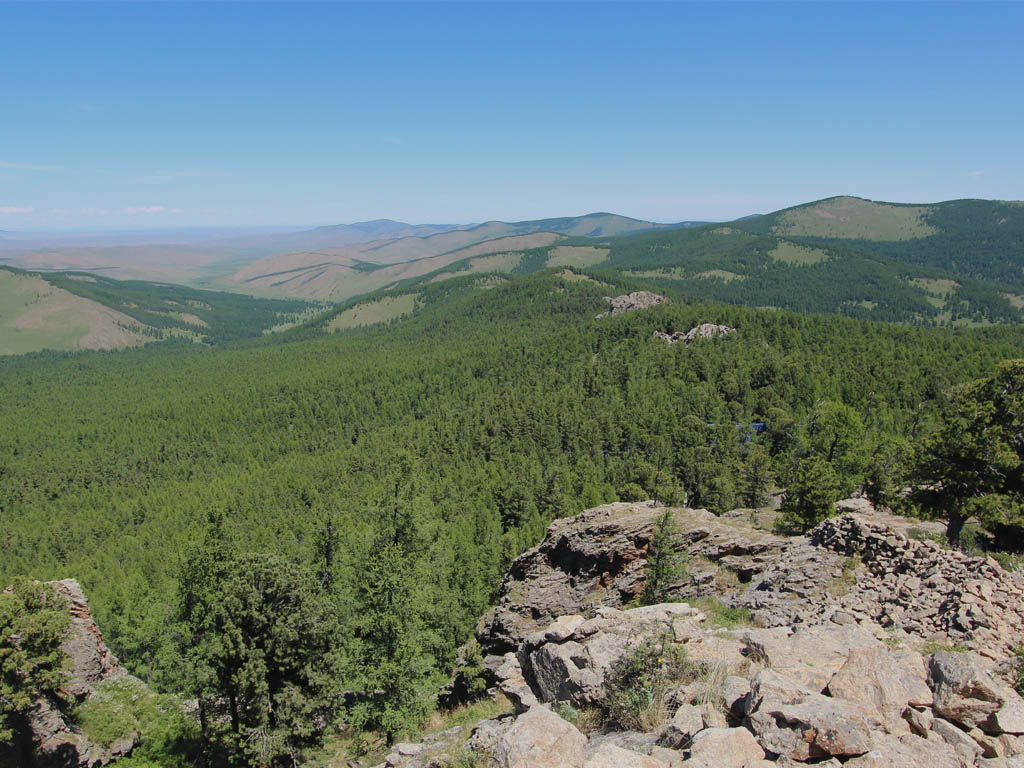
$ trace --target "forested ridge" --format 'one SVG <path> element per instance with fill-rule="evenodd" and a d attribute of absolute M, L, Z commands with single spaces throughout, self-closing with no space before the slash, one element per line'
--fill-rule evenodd
<path fill-rule="evenodd" d="M 387 690 L 397 659 L 417 672 L 394 695 L 396 714 L 374 709 L 362 722 L 401 730 L 402 717 L 415 719 L 486 606 L 511 558 L 539 540 L 549 521 L 607 501 L 651 496 L 719 511 L 761 503 L 769 488 L 805 479 L 812 460 L 829 465 L 840 493 L 879 482 L 894 446 L 937 429 L 939 400 L 952 385 L 991 374 L 1001 360 L 1024 356 L 1024 328 L 957 330 L 902 327 L 839 317 L 817 317 L 684 300 L 612 318 L 594 319 L 607 306 L 602 297 L 632 288 L 630 281 L 597 283 L 547 271 L 480 290 L 479 276 L 457 278 L 424 289 L 412 318 L 326 336 L 314 325 L 276 338 L 209 347 L 181 345 L 73 355 L 42 354 L 0 360 L 0 578 L 8 584 L 19 574 L 39 579 L 79 578 L 107 639 L 130 669 L 161 690 L 189 692 L 190 665 L 183 663 L 182 585 L 250 555 L 271 555 L 316 579 L 334 610 L 346 691 Z M 726 337 L 670 346 L 652 336 L 653 331 L 684 331 L 703 322 L 724 323 L 738 332 Z M 768 425 L 759 437 L 748 428 L 754 422 Z M 272 568 L 261 559 L 245 567 Z"/>
<path fill-rule="evenodd" d="M 657 290 L 682 293 L 702 300 L 919 325 L 958 327 L 986 324 L 1021 324 L 1024 278 L 1024 204 L 984 200 L 956 200 L 924 206 L 866 201 L 855 198 L 831 198 L 760 216 L 747 217 L 738 221 L 665 231 L 652 231 L 599 240 L 598 246 L 607 250 L 607 256 L 588 265 L 600 274 L 644 280 Z M 861 236 L 831 237 L 802 233 L 799 227 L 783 227 L 786 217 L 797 213 L 814 219 L 817 207 L 849 199 L 862 206 Z M 594 242 L 575 237 L 551 246 L 524 251 L 513 273 L 526 274 L 548 267 L 556 249 L 591 247 Z M 887 216 L 899 210 L 922 211 L 919 222 L 912 215 L 903 223 L 915 236 L 893 241 Z M 409 283 L 425 284 L 443 273 L 473 268 L 471 258 Z"/>

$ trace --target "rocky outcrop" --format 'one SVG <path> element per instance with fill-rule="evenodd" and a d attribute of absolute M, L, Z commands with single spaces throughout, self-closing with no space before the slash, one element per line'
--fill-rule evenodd
<path fill-rule="evenodd" d="M 920 651 L 926 644 L 973 648 L 993 667 L 1006 662 L 1014 646 L 1024 638 L 1024 585 L 989 558 L 976 558 L 945 549 L 931 540 L 918 541 L 907 534 L 914 527 L 926 528 L 929 524 L 876 513 L 865 499 L 851 499 L 836 505 L 843 514 L 822 523 L 807 536 L 783 537 L 753 527 L 747 514 L 713 515 L 705 510 L 683 509 L 671 510 L 682 552 L 687 558 L 687 575 L 668 592 L 674 600 L 712 598 L 748 611 L 764 627 L 855 625 L 868 620 Z M 477 624 L 476 639 L 483 656 L 485 681 L 493 687 L 502 678 L 496 672 L 528 637 L 562 617 L 596 618 L 601 608 L 622 608 L 642 592 L 647 553 L 656 523 L 664 509 L 645 502 L 608 504 L 552 523 L 542 543 L 515 560 L 500 588 L 497 603 Z M 440 700 L 448 706 L 462 700 L 468 686 L 458 675 Z M 526 689 L 506 684 L 512 694 Z"/>
<path fill-rule="evenodd" d="M 559 616 L 577 614 L 592 618 L 600 607 L 618 608 L 634 600 L 643 589 L 646 556 L 654 528 L 664 509 L 650 502 L 636 503 L 619 502 L 587 510 L 572 518 L 556 520 L 549 527 L 542 543 L 515 559 L 500 588 L 496 607 L 490 610 L 478 624 L 476 636 L 485 653 L 500 654 L 515 650 L 528 635 L 546 627 Z M 676 509 L 671 512 L 685 555 L 693 561 L 693 577 L 676 586 L 679 597 L 694 597 L 711 592 L 714 574 L 703 572 L 697 562 L 718 564 L 745 581 L 779 558 L 789 540 L 697 509 Z"/>
<path fill-rule="evenodd" d="M 627 312 L 649 308 L 669 301 L 667 297 L 659 295 L 649 291 L 638 291 L 615 297 L 603 297 L 610 305 L 609 311 L 596 316 L 597 319 L 622 314 Z"/>
<path fill-rule="evenodd" d="M 682 342 L 686 345 L 697 339 L 707 339 L 734 334 L 736 330 L 728 326 L 709 323 L 703 323 L 686 332 L 678 331 L 670 334 L 657 330 L 653 332 L 653 338 L 660 339 L 672 344 Z"/>
<path fill-rule="evenodd" d="M 73 579 L 47 583 L 66 599 L 70 618 L 68 629 L 60 648 L 69 656 L 68 675 L 64 689 L 69 701 L 63 702 L 46 697 L 38 698 L 28 716 L 21 736 L 20 755 L 9 765 L 21 768 L 97 768 L 129 753 L 135 747 L 135 738 L 129 738 L 110 745 L 100 745 L 93 742 L 71 721 L 70 708 L 90 697 L 101 683 L 114 679 L 131 679 L 144 688 L 144 684 L 128 674 L 105 644 L 93 617 L 81 586 Z M 0 765 L 4 765 L 4 756 L 0 755 Z"/>
<path fill-rule="evenodd" d="M 1020 582 L 992 560 L 971 557 L 907 535 L 919 524 L 876 514 L 863 499 L 838 504 L 840 515 L 821 524 L 807 536 L 785 538 L 753 528 L 742 513 L 718 518 L 703 510 L 672 510 L 680 548 L 688 556 L 687 577 L 673 587 L 673 596 L 716 597 L 728 606 L 748 608 L 749 627 L 715 628 L 716 609 L 709 603 L 676 602 L 629 608 L 643 585 L 645 562 L 654 526 L 664 510 L 647 503 L 606 505 L 551 524 L 543 542 L 516 560 L 502 585 L 497 606 L 477 625 L 477 639 L 493 684 L 511 698 L 516 714 L 479 724 L 468 743 L 483 764 L 528 766 L 567 765 L 594 768 L 610 765 L 758 768 L 806 764 L 860 768 L 942 767 L 1024 768 L 1024 700 L 1000 677 L 1010 648 L 1022 641 Z M 558 722 L 557 712 L 600 708 L 608 698 L 617 662 L 653 642 L 684 651 L 691 671 L 664 694 L 649 732 L 579 732 L 571 722 Z"/>
<path fill-rule="evenodd" d="M 619 502 L 584 511 L 575 517 L 553 521 L 541 544 L 515 559 L 501 585 L 496 606 L 487 612 L 476 627 L 476 638 L 484 657 L 485 675 L 490 686 L 497 684 L 496 670 L 505 662 L 505 654 L 514 653 L 525 639 L 563 616 L 595 617 L 601 608 L 619 608 L 632 602 L 643 590 L 646 556 L 656 523 L 665 510 L 651 502 L 633 503 Z M 741 522 L 717 517 L 706 510 L 676 509 L 671 512 L 689 563 L 689 576 L 678 584 L 671 594 L 682 600 L 718 593 L 717 573 L 727 573 L 731 584 L 746 581 L 776 561 L 789 542 L 786 538 L 752 529 Z M 468 686 L 459 673 L 441 696 L 441 704 L 450 706 L 461 701 Z"/>
<path fill-rule="evenodd" d="M 721 629 L 709 626 L 708 618 L 686 603 L 673 603 L 625 610 L 602 608 L 595 617 L 565 616 L 524 639 L 504 669 L 529 686 L 535 698 L 517 714 L 479 724 L 468 742 L 481 764 L 520 768 L 634 766 L 645 768 L 763 768 L 806 764 L 868 768 L 899 766 L 1018 768 L 1024 763 L 1024 723 L 1018 719 L 1024 700 L 987 671 L 977 654 L 939 651 L 927 656 L 894 645 L 888 631 L 872 622 L 794 627 Z M 602 731 L 585 735 L 549 707 L 598 707 L 609 694 L 607 673 L 617 660 L 655 637 L 685 649 L 692 671 L 664 696 L 664 721 L 647 733 Z M 388 760 L 396 768 L 424 768 L 428 763 Z"/>

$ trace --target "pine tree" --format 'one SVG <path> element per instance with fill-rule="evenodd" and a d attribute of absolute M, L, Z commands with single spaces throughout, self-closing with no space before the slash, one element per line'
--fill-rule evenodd
<path fill-rule="evenodd" d="M 646 584 L 639 598 L 640 605 L 650 605 L 662 602 L 672 588 L 677 587 L 686 574 L 684 557 L 681 552 L 683 546 L 670 510 L 665 510 L 656 524 L 648 551 L 645 572 Z"/>
<path fill-rule="evenodd" d="M 351 658 L 354 665 L 353 675 L 359 674 L 366 694 L 365 700 L 353 707 L 350 718 L 354 726 L 380 729 L 390 745 L 399 735 L 415 730 L 431 706 L 425 686 L 431 662 L 422 649 L 424 629 L 414 587 L 414 571 L 402 544 L 389 542 L 386 538 L 379 538 L 375 553 L 371 554 L 362 572 L 359 588 L 361 616 L 356 628 L 358 636 Z"/>
<path fill-rule="evenodd" d="M 69 620 L 64 598 L 51 587 L 22 577 L 18 579 L 8 591 L 0 592 L 0 743 L 13 741 L 18 718 L 29 711 L 38 697 L 64 698 L 61 691 L 68 659 L 60 648 Z"/>

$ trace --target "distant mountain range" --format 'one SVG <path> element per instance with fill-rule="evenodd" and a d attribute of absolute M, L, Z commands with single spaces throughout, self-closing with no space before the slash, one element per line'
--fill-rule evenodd
<path fill-rule="evenodd" d="M 36 275 L 1 275 L 0 298 L 8 302 L 0 332 L 0 350 L 117 346 L 181 334 L 208 340 L 237 338 L 313 315 L 319 306 L 342 303 L 350 312 L 337 328 L 380 321 L 413 311 L 418 293 L 430 284 L 476 273 L 484 287 L 501 275 L 523 275 L 550 268 L 623 281 L 679 297 L 903 323 L 959 327 L 1024 323 L 1024 202 L 960 200 L 921 205 L 883 202 L 840 196 L 725 223 L 659 224 L 606 213 L 529 221 L 452 225 L 417 224 L 380 220 L 302 230 L 193 230 L 178 243 L 131 243 L 139 233 L 94 235 L 91 247 L 81 241 L 13 243 L 0 231 L 0 261 L 34 270 Z M 236 294 L 290 300 L 288 305 L 264 304 Z M 93 277 L 57 274 L 54 270 L 92 272 Z M 392 291 L 384 305 L 373 305 L 384 291 Z M 173 296 L 177 283 L 192 293 Z M 314 302 L 305 314 L 297 299 Z M 163 232 L 158 239 L 174 239 L 174 232 Z M 73 340 L 62 329 L 77 329 Z"/>
<path fill-rule="evenodd" d="M 573 236 L 596 237 L 695 225 L 691 222 L 661 224 L 605 213 L 582 216 L 519 222 L 488 222 L 480 224 L 410 224 L 386 219 L 305 229 L 276 227 L 227 229 L 203 228 L 125 232 L 35 233 L 7 233 L 10 237 L 0 236 L 0 259 L 25 269 L 94 271 L 120 279 L 154 279 L 203 287 L 279 295 L 343 298 L 351 294 L 344 290 L 336 296 L 331 290 L 293 289 L 302 281 L 293 281 L 283 288 L 274 280 L 253 281 L 251 270 L 235 280 L 232 275 L 254 261 L 266 259 L 264 275 L 270 276 L 303 261 L 301 254 L 319 253 L 310 263 L 325 263 L 348 267 L 352 260 L 374 264 L 392 264 L 424 258 L 506 236 L 548 232 Z"/>

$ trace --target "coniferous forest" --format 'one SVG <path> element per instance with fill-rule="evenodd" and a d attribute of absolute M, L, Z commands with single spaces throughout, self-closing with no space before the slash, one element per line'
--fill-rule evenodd
<path fill-rule="evenodd" d="M 108 353 L 42 354 L 0 359 L 0 580 L 76 578 L 83 584 L 105 638 L 129 669 L 158 691 L 198 700 L 203 731 L 188 743 L 245 755 L 254 766 L 311 747 L 332 718 L 395 738 L 416 729 L 513 557 L 539 541 L 549 521 L 610 501 L 649 498 L 721 512 L 763 505 L 777 489 L 791 487 L 788 522 L 805 530 L 821 516 L 820 505 L 859 491 L 895 503 L 917 460 L 915 450 L 948 424 L 948 393 L 959 384 L 994 375 L 1002 361 L 1024 357 L 1024 328 L 1003 326 L 966 330 L 919 328 L 702 303 L 679 296 L 654 308 L 599 319 L 607 297 L 634 285 L 547 270 L 525 277 L 461 277 L 421 289 L 412 317 L 329 335 L 320 321 L 275 337 L 224 343 L 216 349 L 184 342 Z M 706 321 L 737 329 L 728 336 L 669 345 L 651 334 L 686 330 Z M 258 751 L 238 736 L 255 728 L 267 734 Z M 269 657 L 264 644 L 269 637 L 290 638 Z M 903 512 L 929 513 L 908 503 Z"/>

